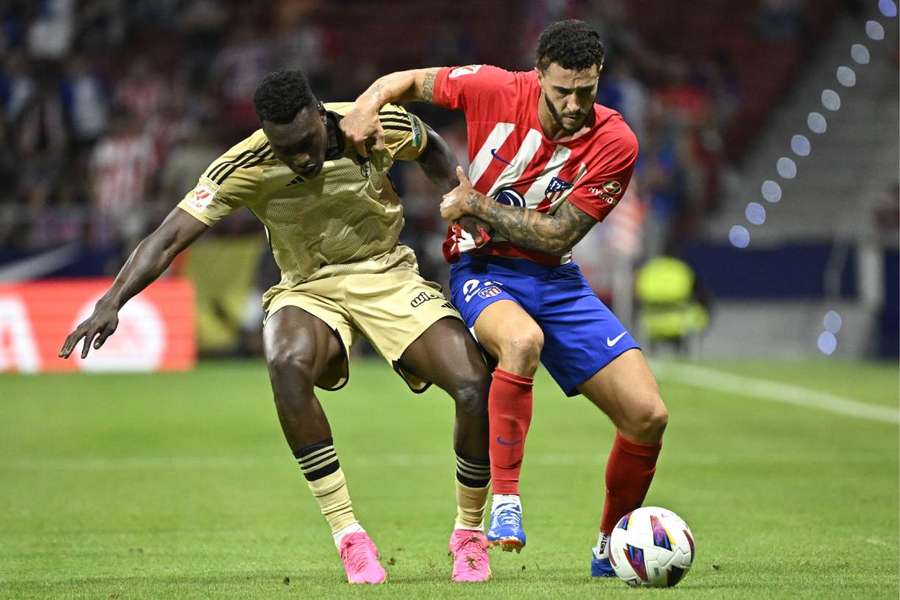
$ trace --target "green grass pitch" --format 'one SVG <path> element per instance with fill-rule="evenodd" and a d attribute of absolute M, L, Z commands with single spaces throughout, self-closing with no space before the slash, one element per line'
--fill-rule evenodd
<path fill-rule="evenodd" d="M 589 576 L 589 555 L 601 509 L 603 464 L 614 432 L 603 416 L 582 398 L 565 399 L 545 373 L 539 376 L 522 486 L 528 546 L 522 554 L 492 553 L 493 581 L 485 585 L 452 585 L 446 546 L 454 512 L 450 400 L 436 389 L 415 397 L 382 361 L 356 361 L 348 387 L 336 393 L 321 393 L 358 516 L 380 548 L 390 582 L 376 589 L 348 587 L 330 535 L 281 436 L 263 363 L 205 363 L 193 373 L 154 375 L 0 376 L 0 598 L 192 598 L 461 597 L 746 598 L 898 598 L 898 426 L 745 395 L 729 394 L 660 378 L 671 416 L 662 457 L 647 503 L 672 508 L 688 521 L 696 537 L 698 555 L 691 572 L 675 590 L 632 590 L 617 580 L 592 581 Z M 898 407 L 896 367 L 822 360 L 811 362 L 704 362 L 702 366 L 825 392 L 867 404 Z"/>

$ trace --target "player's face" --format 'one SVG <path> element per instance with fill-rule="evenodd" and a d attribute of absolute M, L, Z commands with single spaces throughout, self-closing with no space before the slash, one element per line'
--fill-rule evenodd
<path fill-rule="evenodd" d="M 596 65 L 581 71 L 565 69 L 556 63 L 551 63 L 545 70 L 538 70 L 545 105 L 555 122 L 565 131 L 576 132 L 581 129 L 592 110 L 597 93 L 599 78 L 599 70 Z"/>
<path fill-rule="evenodd" d="M 315 105 L 300 110 L 291 123 L 279 124 L 263 120 L 263 130 L 268 139 L 275 157 L 286 165 L 295 173 L 305 178 L 314 177 L 320 173 L 324 162 L 327 143 L 327 134 L 324 113 Z"/>

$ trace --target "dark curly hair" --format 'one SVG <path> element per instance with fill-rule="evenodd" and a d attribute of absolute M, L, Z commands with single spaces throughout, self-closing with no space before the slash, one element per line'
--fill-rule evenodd
<path fill-rule="evenodd" d="M 307 107 L 316 105 L 317 101 L 303 72 L 299 70 L 280 70 L 268 74 L 262 81 L 257 88 L 254 95 L 254 104 L 256 112 L 260 120 L 283 124 L 291 122 L 301 110 Z"/>
<path fill-rule="evenodd" d="M 597 65 L 598 69 L 602 67 L 605 53 L 605 48 L 600 39 L 599 33 L 583 21 L 572 19 L 553 23 L 546 28 L 539 37 L 536 59 L 537 67 L 542 71 L 546 70 L 551 63 L 556 63 L 565 69 L 578 71 L 588 69 L 593 65 Z"/>

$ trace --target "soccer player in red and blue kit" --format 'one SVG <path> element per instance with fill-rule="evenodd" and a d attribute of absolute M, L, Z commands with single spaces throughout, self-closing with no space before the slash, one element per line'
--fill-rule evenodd
<path fill-rule="evenodd" d="M 452 226 L 444 248 L 451 265 L 451 298 L 482 346 L 497 362 L 489 395 L 491 472 L 494 488 L 488 542 L 518 551 L 526 544 L 518 482 L 532 411 L 533 376 L 540 360 L 568 397 L 581 393 L 610 417 L 617 430 L 606 468 L 606 494 L 597 546 L 593 547 L 591 568 L 593 576 L 612 576 L 606 547 L 608 537 L 619 518 L 641 505 L 653 478 L 668 414 L 651 371 L 637 343 L 607 307 L 596 297 L 572 258 L 572 247 L 620 201 L 631 177 L 639 150 L 636 138 L 620 114 L 595 102 L 605 52 L 598 33 L 581 20 L 552 23 L 540 36 L 534 71 L 512 72 L 486 65 L 422 69 L 393 73 L 377 80 L 356 102 L 355 108 L 341 121 L 345 134 L 363 153 L 367 144 L 380 145 L 382 133 L 377 111 L 387 102 L 422 101 L 464 111 L 468 129 L 469 172 L 458 169 L 459 186 L 444 196 L 440 214 L 451 223 L 475 219 L 488 225 L 472 238 L 472 227 Z"/>

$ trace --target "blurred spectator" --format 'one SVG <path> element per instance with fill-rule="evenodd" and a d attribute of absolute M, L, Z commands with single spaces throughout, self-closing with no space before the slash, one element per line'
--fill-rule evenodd
<path fill-rule="evenodd" d="M 109 93 L 99 76 L 91 70 L 90 64 L 84 56 L 77 56 L 68 61 L 66 77 L 62 82 L 62 102 L 74 139 L 78 144 L 87 145 L 91 144 L 105 131 L 108 121 Z"/>
<path fill-rule="evenodd" d="M 29 102 L 35 91 L 35 82 L 28 68 L 26 56 L 19 52 L 11 52 L 6 58 L 0 76 L 0 103 L 2 103 L 3 115 L 9 124 L 17 121 L 23 109 Z"/>
<path fill-rule="evenodd" d="M 16 129 L 14 137 L 14 145 L 21 157 L 28 157 L 40 151 L 49 150 L 60 154 L 64 151 L 68 142 L 68 137 L 62 103 L 57 82 L 47 77 L 37 82 L 34 94 L 30 95 L 19 112 L 15 121 Z"/>
<path fill-rule="evenodd" d="M 171 206 L 178 202 L 187 192 L 195 187 L 200 176 L 222 152 L 223 148 L 216 143 L 214 136 L 214 122 L 207 121 L 199 123 L 189 123 L 182 126 L 181 136 L 166 159 L 160 175 L 160 200 L 163 205 Z"/>
<path fill-rule="evenodd" d="M 172 101 L 172 91 L 163 76 L 154 69 L 149 59 L 145 56 L 140 56 L 130 64 L 125 75 L 115 87 L 115 97 L 116 103 L 125 109 L 142 122 L 146 122 L 154 118 L 162 112 L 165 105 Z"/>
<path fill-rule="evenodd" d="M 228 40 L 218 56 L 213 66 L 214 79 L 223 102 L 224 118 L 235 132 L 248 133 L 259 126 L 252 101 L 253 94 L 258 83 L 271 68 L 271 59 L 268 46 L 249 23 L 237 23 L 233 29 Z"/>
<path fill-rule="evenodd" d="M 75 30 L 74 16 L 75 0 L 39 0 L 34 2 L 32 8 L 36 14 L 28 30 L 27 39 L 30 56 L 36 59 L 53 61 L 60 60 L 68 53 Z"/>
<path fill-rule="evenodd" d="M 91 222 L 93 244 L 100 246 L 107 246 L 125 242 L 127 246 L 143 235 L 150 207 L 148 202 L 153 178 L 156 172 L 157 158 L 152 140 L 143 132 L 140 121 L 125 111 L 114 117 L 108 134 L 97 143 L 90 160 L 92 199 Z"/>

